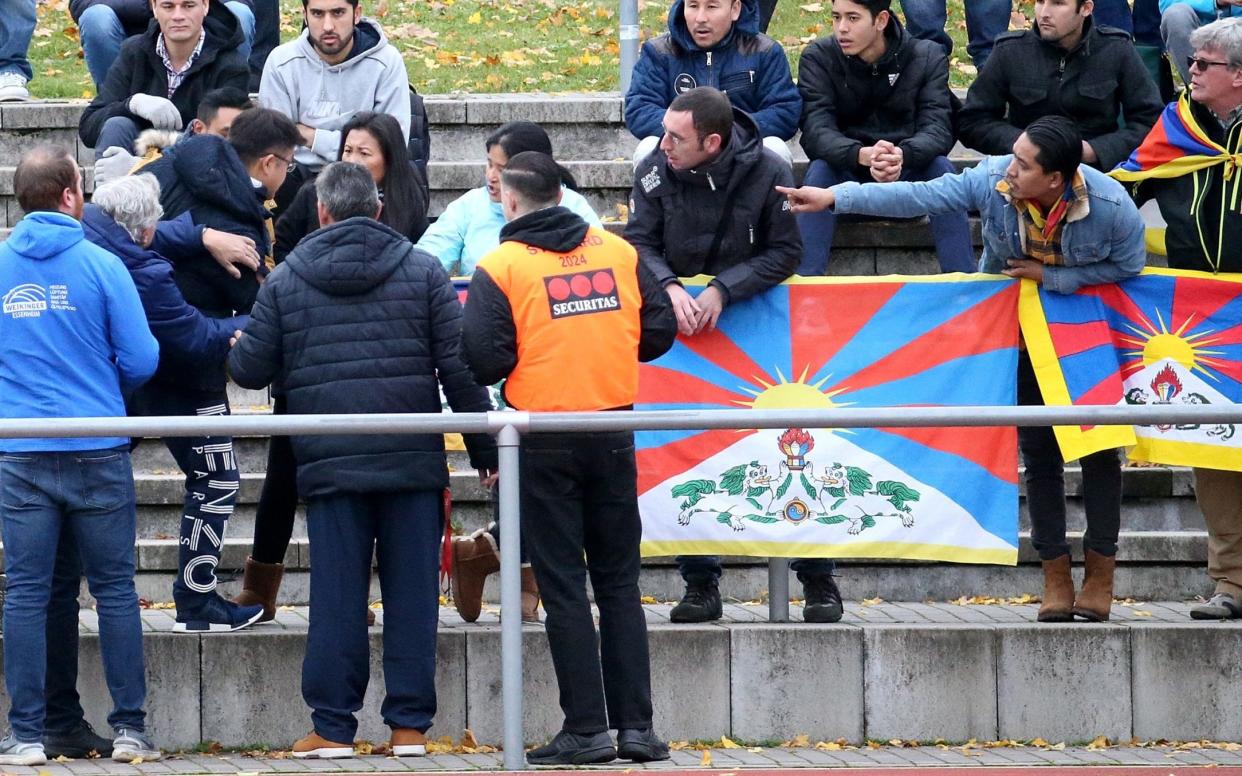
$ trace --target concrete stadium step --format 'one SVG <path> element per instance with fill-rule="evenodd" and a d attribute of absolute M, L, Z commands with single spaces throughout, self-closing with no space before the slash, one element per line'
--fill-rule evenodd
<path fill-rule="evenodd" d="M 1236 656 L 1242 648 L 1242 623 L 1201 623 L 1187 618 L 1188 604 L 1169 600 L 1114 605 L 1110 624 L 1035 624 L 1036 606 L 849 602 L 841 624 L 802 624 L 800 606 L 791 606 L 792 623 L 767 624 L 765 606 L 726 605 L 724 620 L 704 625 L 671 625 L 667 605 L 647 605 L 656 730 L 666 739 L 787 740 L 804 733 L 812 741 L 1011 740 L 1086 741 L 1101 735 L 1113 740 L 1236 740 L 1242 725 L 1242 698 L 1233 690 L 1242 675 Z M 143 611 L 148 682 L 149 733 L 166 749 L 191 748 L 204 740 L 230 747 L 287 747 L 309 729 L 309 713 L 300 700 L 301 665 L 306 644 L 306 609 L 281 609 L 275 622 L 234 634 L 173 635 L 174 612 L 160 609 Z M 497 614 L 486 610 L 476 624 L 463 624 L 451 609 L 441 608 L 437 653 L 438 711 L 430 735 L 458 735 L 468 727 L 481 743 L 497 745 L 502 735 L 499 632 Z M 523 627 L 525 740 L 544 741 L 561 725 L 556 688 L 543 627 Z M 88 719 L 98 727 L 110 707 L 100 666 L 96 614 L 83 611 L 79 685 Z M 370 679 L 357 738 L 371 741 L 388 740 L 378 712 L 383 695 L 382 628 L 370 629 Z"/>

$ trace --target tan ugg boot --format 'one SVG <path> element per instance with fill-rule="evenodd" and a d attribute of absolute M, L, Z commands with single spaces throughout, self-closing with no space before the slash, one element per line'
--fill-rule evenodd
<path fill-rule="evenodd" d="M 1072 611 L 1074 615 L 1093 622 L 1104 622 L 1110 619 L 1114 585 L 1115 557 L 1100 554 L 1088 549 L 1085 558 L 1085 574 L 1083 588 L 1075 600 Z"/>
<path fill-rule="evenodd" d="M 246 559 L 242 591 L 231 600 L 238 605 L 263 605 L 264 612 L 259 622 L 272 621 L 275 616 L 276 601 L 283 576 L 284 567 L 281 563 L 272 564 L 255 561 L 251 556 Z"/>
<path fill-rule="evenodd" d="M 538 611 L 540 600 L 539 592 L 532 567 L 524 566 L 521 570 L 521 618 L 523 622 L 537 623 L 541 620 Z"/>
<path fill-rule="evenodd" d="M 453 559 L 451 573 L 451 586 L 455 608 L 465 622 L 475 622 L 481 611 L 481 601 L 486 577 L 500 569 L 500 561 L 498 549 L 492 536 L 486 530 L 480 530 L 468 537 L 454 537 L 452 544 Z"/>
<path fill-rule="evenodd" d="M 1053 560 L 1043 560 L 1044 583 L 1042 601 L 1037 618 L 1041 622 L 1067 622 L 1073 619 L 1074 588 L 1071 573 L 1071 560 L 1068 554 Z"/>

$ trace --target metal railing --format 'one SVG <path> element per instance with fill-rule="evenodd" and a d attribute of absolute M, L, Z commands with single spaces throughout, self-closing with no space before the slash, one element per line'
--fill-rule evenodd
<path fill-rule="evenodd" d="M 632 411 L 597 413 L 536 413 L 520 412 L 333 415 L 0 419 L 0 438 L 201 436 L 391 434 L 463 432 L 495 434 L 499 449 L 499 499 L 501 534 L 512 538 L 520 535 L 519 444 L 523 433 L 784 428 L 965 427 L 1242 423 L 1242 405 L 1140 405 L 1128 406 L 1040 407 L 984 406 L 912 408 L 842 408 L 811 410 Z M 501 541 L 501 608 L 510 614 L 501 621 L 503 730 L 503 763 L 506 771 L 525 768 L 524 754 L 521 635 L 520 602 L 519 542 Z M 770 618 L 788 619 L 788 579 L 785 560 L 770 563 Z"/>

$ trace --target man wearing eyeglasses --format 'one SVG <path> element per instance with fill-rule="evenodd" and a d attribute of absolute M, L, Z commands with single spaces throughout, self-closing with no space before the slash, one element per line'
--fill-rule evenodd
<path fill-rule="evenodd" d="M 997 38 L 994 50 L 971 87 L 958 117 L 958 135 L 964 144 L 987 155 L 1007 155 L 1024 128 L 1036 119 L 1050 115 L 1063 115 L 1074 121 L 1083 137 L 1083 161 L 1100 170 L 1109 170 L 1128 156 L 1152 126 L 1161 111 L 1158 91 L 1126 31 L 1098 25 L 1093 18 L 1094 0 L 1035 0 L 1033 29 L 1007 33 Z"/>
<path fill-rule="evenodd" d="M 1133 193 L 1138 203 L 1154 198 L 1167 225 L 1164 239 L 1170 268 L 1230 274 L 1242 271 L 1242 214 L 1237 207 L 1239 180 L 1233 160 L 1242 149 L 1242 18 L 1234 17 L 1203 25 L 1190 34 L 1189 43 L 1193 52 L 1188 59 L 1188 93 L 1166 108 L 1157 125 L 1130 158 L 1111 173 L 1114 178 L 1133 185 Z M 1208 529 L 1208 575 L 1216 588 L 1210 600 L 1190 610 L 1195 619 L 1233 619 L 1242 617 L 1242 472 L 1195 468 L 1196 496 Z M 1212 144 L 1207 151 L 1194 138 L 1205 138 Z"/>
<path fill-rule="evenodd" d="M 300 135 L 294 123 L 278 111 L 255 108 L 241 112 L 233 121 L 227 140 L 212 134 L 194 135 L 166 149 L 161 158 L 141 170 L 159 180 L 165 217 L 172 219 L 189 212 L 196 227 L 216 229 L 251 238 L 261 256 L 271 256 L 271 225 L 266 202 L 287 176 Z M 180 528 L 179 572 L 172 591 L 177 610 L 175 631 L 191 633 L 227 632 L 245 627 L 262 616 L 263 606 L 241 606 L 223 598 L 216 590 L 216 568 L 228 518 L 232 515 L 240 478 L 230 436 L 166 438 L 164 442 L 186 476 L 186 492 Z M 217 363 L 199 363 L 169 374 L 162 373 L 139 390 L 129 402 L 129 414 L 151 416 L 201 416 L 229 414 L 224 360 Z M 175 280 L 187 302 L 207 316 L 221 318 L 250 312 L 259 288 L 258 273 L 227 270 L 204 252 L 200 255 L 169 255 L 176 269 Z M 267 263 L 259 267 L 259 274 L 266 274 Z"/>

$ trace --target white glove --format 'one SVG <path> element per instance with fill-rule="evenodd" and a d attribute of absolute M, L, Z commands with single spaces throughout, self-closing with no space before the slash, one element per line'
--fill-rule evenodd
<path fill-rule="evenodd" d="M 105 150 L 102 155 L 97 157 L 94 166 L 94 175 L 95 185 L 99 186 L 128 175 L 138 161 L 138 157 L 131 154 L 121 147 L 114 146 Z"/>
<path fill-rule="evenodd" d="M 128 108 L 131 112 L 151 122 L 154 128 L 164 130 L 182 130 L 182 121 L 179 111 L 171 101 L 165 98 L 144 94 L 135 94 L 129 101 Z"/>

